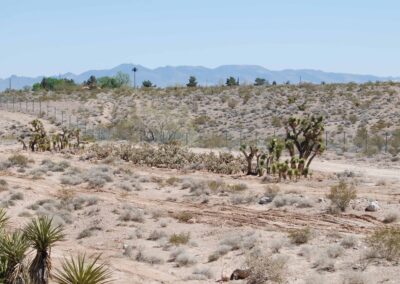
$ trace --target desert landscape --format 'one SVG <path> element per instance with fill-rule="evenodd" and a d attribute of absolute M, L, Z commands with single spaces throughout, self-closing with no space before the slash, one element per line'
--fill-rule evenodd
<path fill-rule="evenodd" d="M 84 0 L 0 1 L 0 243 L 0 284 L 400 284 L 400 41 L 400 1 L 337 0 L 333 1 L 302 0 L 262 1 L 204 0 L 200 1 L 162 0 Z"/>
<path fill-rule="evenodd" d="M 398 283 L 400 247 L 399 229 L 400 203 L 399 121 L 400 89 L 397 83 L 370 83 L 364 84 L 249 86 L 226 87 L 149 89 L 83 90 L 38 92 L 22 91 L 3 93 L 0 114 L 1 131 L 0 166 L 0 205 L 9 219 L 5 225 L 7 231 L 23 230 L 33 218 L 52 218 L 52 226 L 62 226 L 65 237 L 50 248 L 54 270 L 61 267 L 64 257 L 84 252 L 89 256 L 98 255 L 109 271 L 114 283 L 296 283 Z M 304 118 L 310 115 L 325 117 L 324 129 L 317 137 L 328 149 L 319 152 L 311 164 L 308 174 L 286 172 L 281 174 L 267 172 L 267 166 L 252 159 L 253 172 L 246 174 L 246 161 L 242 152 L 249 152 L 248 146 L 257 147 L 258 152 L 272 157 L 275 153 L 268 150 L 274 139 L 284 141 L 290 117 Z M 41 122 L 48 135 L 65 134 L 66 129 L 80 129 L 80 143 L 59 148 L 24 150 L 20 141 L 35 138 L 31 123 L 37 119 Z M 20 107 L 19 103 L 28 100 L 41 101 L 43 111 Z M 366 127 L 371 142 L 365 147 L 360 132 Z M 79 124 L 69 124 L 68 116 L 78 117 Z M 280 161 L 290 159 L 289 153 L 284 149 Z M 346 149 L 341 144 L 344 130 L 347 134 Z M 52 107 L 63 113 L 63 119 L 53 113 Z M 379 140 L 386 133 L 390 133 L 389 141 Z M 26 259 L 33 258 L 34 253 L 27 249 Z M 98 137 L 98 128 L 104 134 Z"/>

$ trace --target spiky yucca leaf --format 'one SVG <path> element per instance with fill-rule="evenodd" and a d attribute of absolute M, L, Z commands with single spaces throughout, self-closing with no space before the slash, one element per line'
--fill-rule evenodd
<path fill-rule="evenodd" d="M 26 237 L 29 241 L 33 248 L 39 251 L 46 251 L 53 246 L 56 242 L 64 240 L 64 235 L 62 226 L 53 226 L 52 222 L 52 218 L 44 217 L 39 217 L 41 218 L 34 219 L 27 225 L 24 231 Z"/>
<path fill-rule="evenodd" d="M 2 257 L 6 260 L 5 271 L 4 277 L 7 282 L 5 283 L 20 283 L 26 277 L 25 270 L 25 266 L 24 261 L 29 245 L 22 232 L 17 231 L 11 234 L 5 234 L 0 237 L 0 257 Z"/>
<path fill-rule="evenodd" d="M 0 208 L 0 230 L 3 229 L 9 218 L 6 215 L 6 210 L 2 208 Z"/>
<path fill-rule="evenodd" d="M 79 255 L 75 260 L 72 256 L 70 259 L 65 259 L 62 265 L 62 269 L 58 269 L 54 279 L 58 284 L 102 284 L 111 283 L 111 273 L 104 263 L 98 264 L 97 263 L 101 255 L 96 256 L 93 260 L 87 260 L 85 254 L 82 255 Z"/>
<path fill-rule="evenodd" d="M 51 270 L 51 263 L 50 252 L 51 248 L 55 243 L 64 239 L 63 230 L 61 226 L 52 226 L 52 219 L 45 217 L 39 217 L 41 218 L 34 219 L 28 224 L 24 230 L 25 235 L 28 240 L 30 244 L 36 251 L 36 255 L 31 264 L 29 268 L 29 275 L 33 284 L 47 284 L 50 276 Z"/>

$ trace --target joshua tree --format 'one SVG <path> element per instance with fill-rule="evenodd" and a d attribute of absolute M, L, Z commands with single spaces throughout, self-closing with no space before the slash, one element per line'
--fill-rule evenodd
<path fill-rule="evenodd" d="M 297 162 L 297 168 L 302 175 L 307 175 L 310 164 L 317 154 L 321 154 L 324 150 L 323 137 L 324 126 L 323 117 L 316 117 L 312 116 L 310 117 L 306 117 L 301 119 L 292 117 L 288 120 L 286 128 L 286 134 L 285 145 L 292 159 L 291 162 L 291 168 L 295 168 L 294 166 Z M 298 157 L 295 156 L 297 151 Z"/>
<path fill-rule="evenodd" d="M 63 260 L 65 261 L 62 264 L 62 269 L 58 269 L 54 277 L 55 282 L 59 284 L 105 284 L 111 282 L 111 273 L 104 263 L 97 265 L 100 255 L 96 257 L 92 260 L 87 260 L 85 255 L 78 255 L 77 259 L 72 258 Z"/>
<path fill-rule="evenodd" d="M 31 130 L 32 134 L 30 138 L 29 144 L 29 148 L 33 151 L 50 151 L 51 149 L 51 143 L 49 138 L 47 135 L 42 122 L 40 120 L 36 119 L 30 123 L 32 127 Z"/>
<path fill-rule="evenodd" d="M 24 260 L 28 250 L 29 244 L 26 239 L 22 232 L 18 231 L 11 234 L 5 234 L 0 237 L 0 258 L 2 258 L 5 264 L 4 268 L 4 280 L 3 280 L 5 284 L 24 284 L 26 277 L 26 272 Z"/>
<path fill-rule="evenodd" d="M 188 84 L 185 86 L 190 87 L 197 87 L 197 83 L 198 84 L 196 80 L 196 77 L 192 76 L 190 76 Z"/>
<path fill-rule="evenodd" d="M 52 220 L 47 217 L 39 217 L 41 218 L 34 219 L 28 224 L 24 230 L 24 233 L 30 245 L 36 250 L 36 254 L 29 268 L 29 274 L 32 284 L 49 284 L 48 280 L 51 274 L 51 258 L 50 256 L 51 248 L 56 243 L 63 240 L 64 238 L 63 230 L 61 226 L 53 226 Z"/>
<path fill-rule="evenodd" d="M 247 162 L 247 175 L 252 175 L 256 174 L 252 169 L 252 162 L 255 156 L 256 157 L 258 154 L 259 150 L 258 148 L 254 146 L 250 146 L 248 147 L 246 145 L 242 145 L 240 149 L 240 150 L 243 154 L 244 155 Z M 246 149 L 249 148 L 249 153 L 245 152 L 248 150 Z"/>

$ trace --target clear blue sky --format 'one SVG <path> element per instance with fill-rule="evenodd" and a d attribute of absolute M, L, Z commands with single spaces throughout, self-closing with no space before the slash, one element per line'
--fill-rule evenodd
<path fill-rule="evenodd" d="M 91 69 L 110 68 L 122 63 L 133 63 L 151 67 L 170 65 L 199 65 L 213 67 L 224 64 L 257 64 L 273 70 L 309 68 L 329 71 L 381 75 L 400 75 L 400 0 L 232 0 L 87 0 L 0 0 L 0 79 L 12 74 L 23 75 L 50 75 L 68 72 L 78 73 Z"/>

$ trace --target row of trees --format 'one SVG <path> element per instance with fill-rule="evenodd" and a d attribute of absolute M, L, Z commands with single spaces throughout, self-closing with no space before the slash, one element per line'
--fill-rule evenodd
<path fill-rule="evenodd" d="M 128 74 L 119 71 L 115 77 L 106 76 L 97 78 L 93 75 L 88 78 L 88 80 L 84 81 L 82 85 L 90 89 L 94 89 L 98 88 L 103 89 L 112 89 L 119 88 L 125 86 L 129 86 L 131 82 Z M 46 77 L 41 80 L 41 83 L 36 83 L 32 86 L 32 90 L 35 91 L 45 90 L 48 91 L 57 91 L 76 88 L 80 86 L 71 79 Z M 226 79 L 226 86 L 240 86 L 239 79 L 232 76 Z M 198 83 L 195 76 L 190 76 L 186 85 L 188 87 L 197 87 Z M 262 78 L 256 78 L 254 84 L 256 86 L 270 85 L 266 79 Z M 141 83 L 143 88 L 150 88 L 157 86 L 149 80 L 145 80 Z M 276 81 L 273 81 L 272 85 L 276 85 Z"/>
<path fill-rule="evenodd" d="M 90 89 L 114 89 L 119 88 L 125 86 L 129 86 L 131 82 L 128 74 L 122 72 L 118 72 L 114 77 L 106 76 L 97 78 L 94 75 L 90 76 L 88 80 L 84 81 L 82 85 Z M 32 86 L 32 90 L 35 91 L 45 90 L 48 91 L 59 91 L 68 89 L 72 89 L 81 86 L 70 79 L 61 79 L 48 77 L 44 77 L 40 83 L 36 83 Z M 240 78 L 228 77 L 225 83 L 227 87 L 236 86 L 240 86 L 239 79 Z M 185 85 L 190 88 L 199 86 L 197 80 L 195 76 L 190 76 L 187 84 Z M 260 86 L 269 85 L 269 83 L 266 79 L 262 78 L 256 78 L 254 82 L 254 86 Z M 143 88 L 149 88 L 158 87 L 149 80 L 145 80 L 141 83 Z M 271 85 L 276 85 L 275 80 Z"/>

